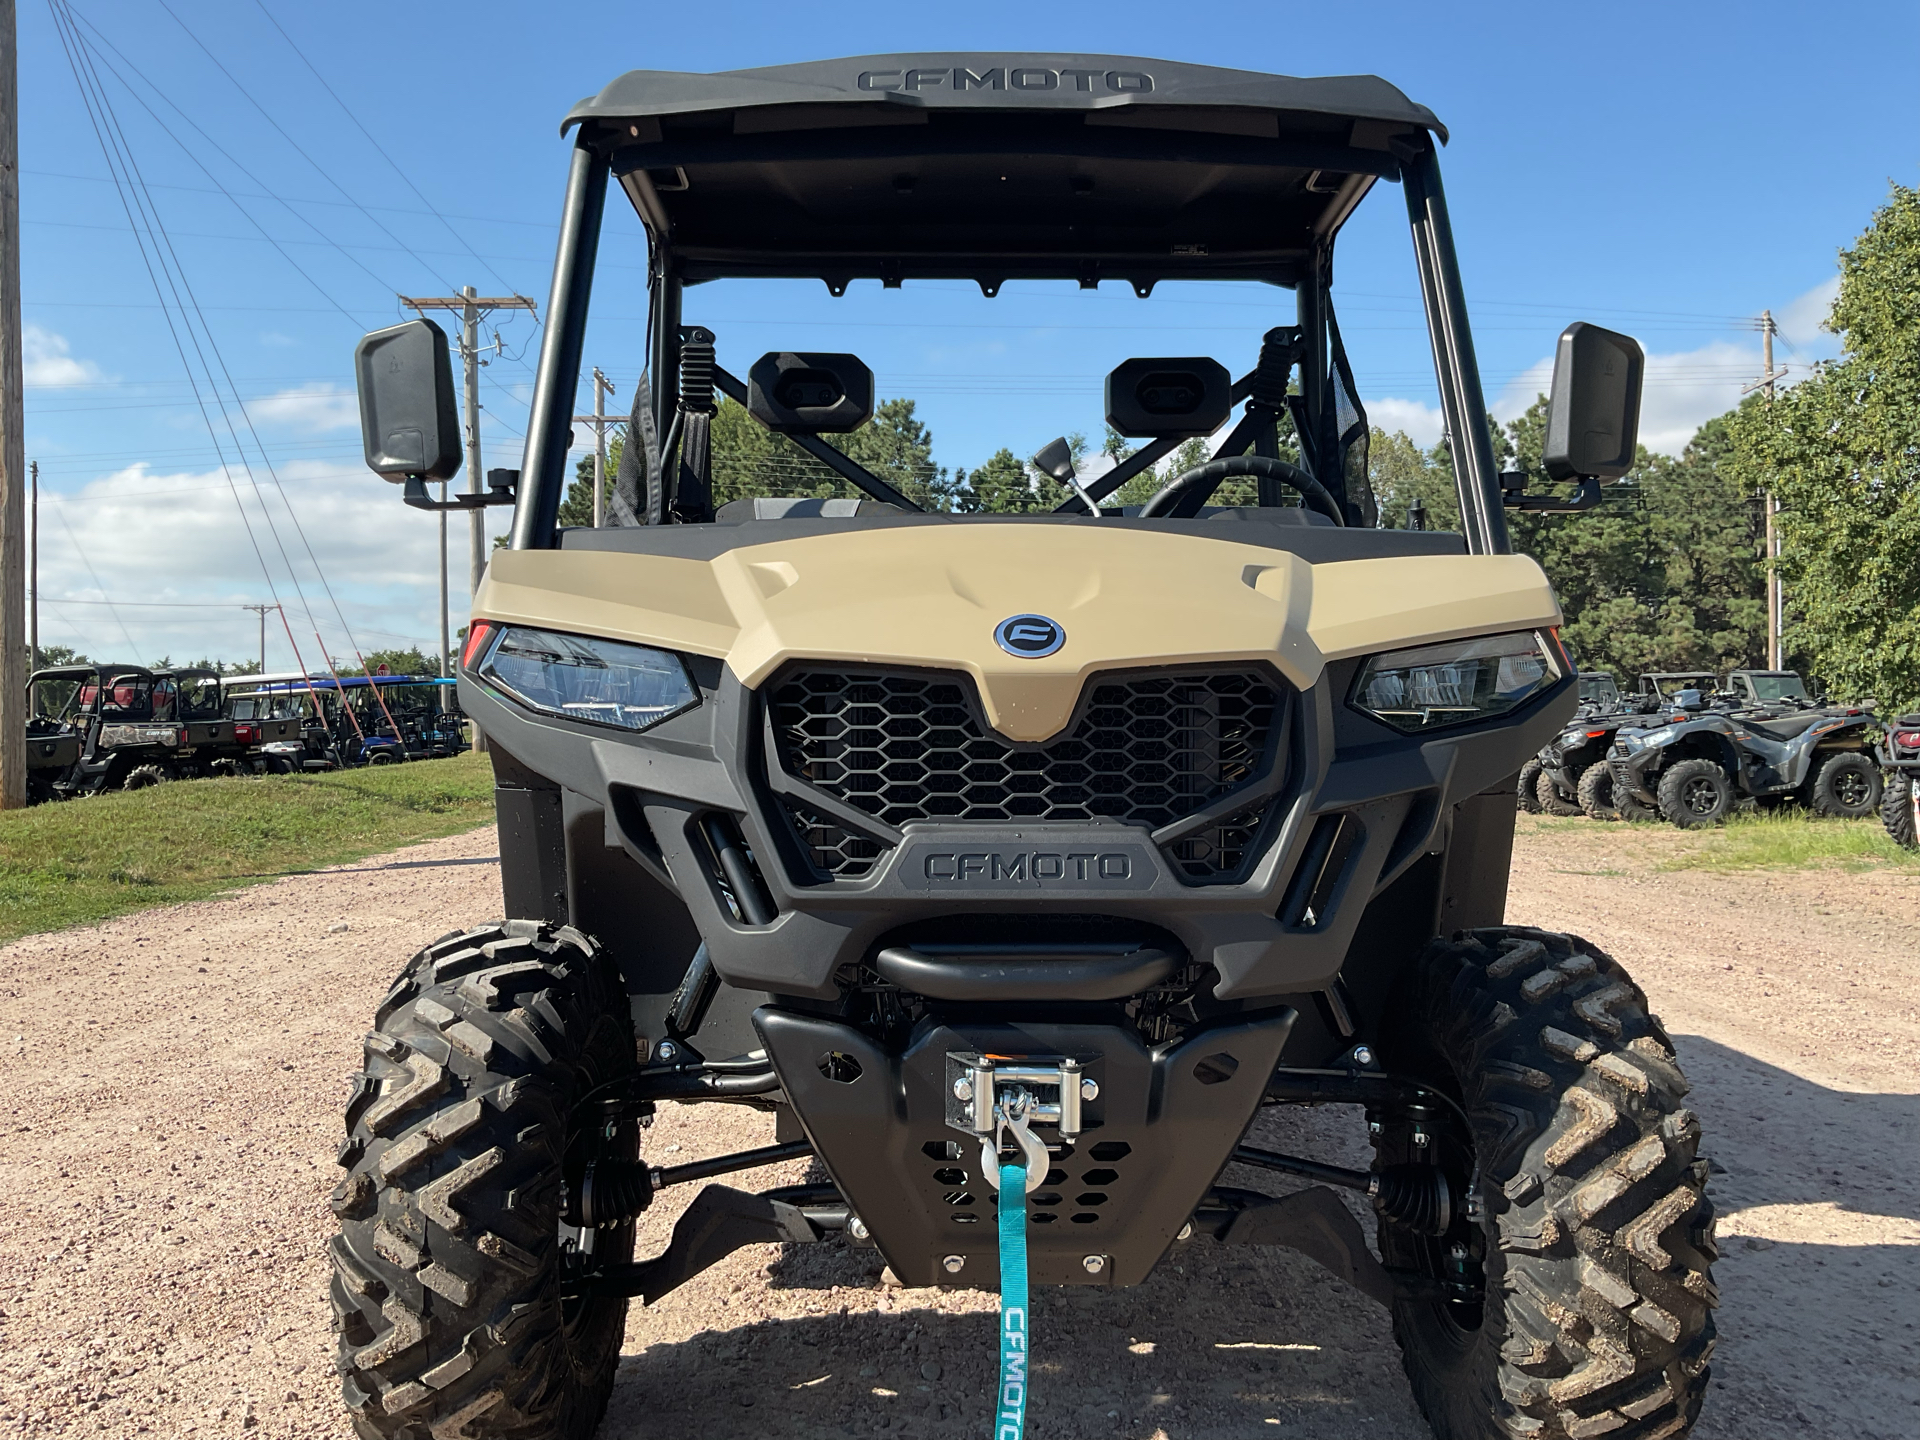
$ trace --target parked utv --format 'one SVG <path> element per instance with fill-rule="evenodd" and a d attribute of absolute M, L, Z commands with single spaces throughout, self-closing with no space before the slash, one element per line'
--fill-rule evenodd
<path fill-rule="evenodd" d="M 573 157 L 509 545 L 493 554 L 459 664 L 461 704 L 490 739 L 506 920 L 437 941 L 407 964 L 378 1008 L 347 1114 L 331 1278 L 344 1394 L 359 1435 L 585 1440 L 608 1403 L 632 1297 L 652 1302 L 742 1244 L 870 1241 L 905 1284 L 1002 1288 L 1007 1327 L 1024 1320 L 1024 1285 L 1136 1286 L 1191 1244 L 1294 1245 L 1391 1310 L 1416 1402 L 1448 1439 L 1681 1436 L 1706 1395 L 1715 1293 L 1707 1165 L 1671 1043 L 1624 970 L 1584 940 L 1503 923 L 1517 771 L 1576 707 L 1553 594 L 1537 564 L 1511 552 L 1438 166 L 1441 123 L 1377 78 L 1297 79 L 1126 57 L 974 55 L 872 57 L 716 75 L 629 73 L 567 115 Z M 1010 307 L 1054 289 L 1212 282 L 1256 320 L 1229 355 L 1128 358 L 1106 377 L 1105 415 L 1144 449 L 1082 482 L 1059 446 L 1060 508 L 1034 516 L 935 514 L 825 441 L 872 414 L 872 373 L 852 355 L 787 348 L 747 355 L 718 327 L 731 291 L 755 296 L 755 336 L 778 322 L 776 278 L 900 287 L 904 304 L 959 279 Z M 1333 245 L 1345 219 L 1382 180 L 1406 199 L 1458 480 L 1463 534 L 1373 529 L 1362 412 L 1334 316 Z M 616 491 L 640 525 L 558 529 L 591 282 L 610 178 L 647 233 L 651 318 L 628 363 L 648 362 Z M 422 319 L 367 336 L 356 357 L 368 463 L 421 502 L 460 466 L 461 438 L 444 334 Z M 1574 325 L 1558 344 L 1546 470 L 1590 495 L 1633 463 L 1642 353 L 1627 337 Z M 723 395 L 867 497 L 714 501 L 710 430 Z M 641 1151 L 646 1120 L 663 1099 L 770 1108 L 783 1144 L 678 1165 Z M 1263 1105 L 1361 1106 L 1374 1161 L 1356 1171 L 1243 1143 Z M 635 1257 L 635 1223 L 659 1190 L 807 1155 L 829 1178 L 757 1193 L 714 1183 L 695 1198 L 660 1255 Z M 1103 502 L 1190 439 L 1220 431 L 1216 458 L 1170 476 L 1134 514 Z M 1377 1253 L 1329 1185 L 1366 1196 L 1379 1219 Z M 737 1412 L 710 1388 L 682 1396 L 728 1434 Z M 981 1427 L 1018 1434 L 1017 1375 Z M 1281 1195 L 1251 1187 L 1260 1173 L 1321 1181 Z M 1054 1334 L 1043 1320 L 1030 1340 L 1042 1386 Z M 1230 478 L 1257 504 L 1210 504 Z"/>
<path fill-rule="evenodd" d="M 1878 750 L 1878 756 L 1884 775 L 1884 787 L 1880 804 L 1880 814 L 1888 834 L 1899 844 L 1909 849 L 1920 848 L 1920 713 L 1900 716 L 1890 724 Z"/>
<path fill-rule="evenodd" d="M 1544 746 L 1522 771 L 1520 808 L 1567 817 L 1583 813 L 1593 819 L 1651 820 L 1657 813 L 1628 797 L 1622 805 L 1614 795 L 1606 759 L 1614 732 L 1622 726 L 1635 724 L 1659 702 L 1658 687 L 1650 683 L 1665 677 L 1643 676 L 1640 691 L 1622 697 L 1610 674 L 1600 672 L 1601 683 L 1583 691 L 1583 701 L 1572 722 Z"/>
<path fill-rule="evenodd" d="M 1874 813 L 1881 799 L 1881 776 L 1870 749 L 1878 728 L 1870 712 L 1858 708 L 1814 706 L 1794 700 L 1761 707 L 1735 707 L 1729 700 L 1710 708 L 1697 691 L 1681 691 L 1671 714 L 1619 731 L 1607 757 L 1615 796 L 1653 805 L 1672 823 L 1687 828 L 1719 824 L 1743 798 L 1765 803 L 1795 800 L 1823 816 L 1856 818 Z"/>
<path fill-rule="evenodd" d="M 232 724 L 223 713 L 219 672 L 194 668 L 152 670 L 141 666 L 84 663 L 35 672 L 29 679 L 30 717 L 27 729 L 30 799 L 66 799 L 117 788 L 137 789 L 167 781 L 229 772 L 244 747 L 236 746 Z"/>

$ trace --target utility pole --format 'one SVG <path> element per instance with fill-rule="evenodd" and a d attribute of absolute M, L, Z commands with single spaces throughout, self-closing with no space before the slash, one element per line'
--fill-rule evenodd
<path fill-rule="evenodd" d="M 277 611 L 280 607 L 275 604 L 250 604 L 239 607 L 248 611 L 257 613 L 259 618 L 259 655 L 260 673 L 266 673 L 266 615 L 270 612 Z"/>
<path fill-rule="evenodd" d="M 607 429 L 610 419 L 605 412 L 605 397 L 616 392 L 616 388 L 596 366 L 592 373 L 594 389 L 594 413 L 573 416 L 574 423 L 586 423 L 594 429 L 595 447 L 593 477 L 593 528 L 604 528 L 606 511 Z M 623 423 L 620 417 L 610 417 L 615 425 Z"/>
<path fill-rule="evenodd" d="M 26 806 L 26 703 L 24 582 L 25 463 L 23 433 L 17 108 L 18 104 L 16 9 L 14 0 L 0 0 L 0 810 Z"/>
<path fill-rule="evenodd" d="M 38 639 L 37 541 L 38 537 L 37 507 L 38 489 L 38 460 L 30 464 L 31 481 L 29 538 L 29 612 L 31 669 L 37 671 L 40 667 L 40 649 Z"/>
<path fill-rule="evenodd" d="M 1780 543 L 1777 522 L 1779 503 L 1772 490 L 1768 489 L 1764 495 L 1765 517 L 1764 549 L 1767 561 L 1767 589 L 1768 669 L 1776 670 L 1784 668 L 1783 637 L 1784 598 L 1782 581 L 1779 573 Z M 1763 376 L 1742 389 L 1742 395 L 1763 388 L 1769 406 L 1774 398 L 1774 383 L 1786 376 L 1786 370 L 1774 370 L 1773 339 L 1778 327 L 1769 310 L 1764 311 L 1757 325 L 1762 334 Z"/>
<path fill-rule="evenodd" d="M 460 295 L 448 297 L 399 297 L 403 304 L 423 314 L 430 309 L 458 312 L 461 318 L 460 349 L 464 367 L 467 456 L 470 494 L 478 496 L 485 491 L 479 418 L 479 324 L 485 313 L 499 309 L 536 310 L 535 302 L 525 297 L 481 297 L 472 285 L 462 287 Z M 484 509 L 476 506 L 470 512 L 470 597 L 477 592 L 487 561 Z M 449 646 L 447 624 L 445 512 L 442 512 L 442 637 L 443 675 Z M 474 731 L 474 748 L 478 753 L 486 748 L 477 726 Z M 444 483 L 441 498 L 446 498 Z"/>

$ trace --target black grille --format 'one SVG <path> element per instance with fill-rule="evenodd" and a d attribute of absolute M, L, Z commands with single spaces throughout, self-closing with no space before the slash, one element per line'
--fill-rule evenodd
<path fill-rule="evenodd" d="M 1275 683 L 1257 671 L 1127 675 L 1097 680 L 1074 728 L 1041 749 L 1017 749 L 987 730 L 976 714 L 968 681 L 939 675 L 808 669 L 791 674 L 774 688 L 770 706 L 780 762 L 788 773 L 892 827 L 920 820 L 1072 822 L 1107 818 L 1159 828 L 1184 818 L 1266 772 L 1281 699 Z M 1256 808 L 1173 844 L 1173 859 L 1191 879 L 1215 878 L 1240 869 L 1253 845 L 1264 812 Z M 829 839 L 816 816 L 801 822 L 801 835 L 822 870 L 842 875 L 844 846 Z"/>
<path fill-rule="evenodd" d="M 857 879 L 866 877 L 890 848 L 878 840 L 851 830 L 805 806 L 789 801 L 787 808 L 800 839 L 817 869 L 836 879 Z"/>

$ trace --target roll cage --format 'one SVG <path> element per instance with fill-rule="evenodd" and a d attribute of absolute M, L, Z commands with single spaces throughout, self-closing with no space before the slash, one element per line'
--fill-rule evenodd
<path fill-rule="evenodd" d="M 1293 412 L 1305 467 L 1338 499 L 1357 510 L 1365 476 L 1345 473 L 1352 379 L 1343 375 L 1331 299 L 1334 243 L 1341 225 L 1378 180 L 1402 184 L 1448 435 L 1452 435 L 1462 526 L 1471 553 L 1508 552 L 1503 503 L 1437 158 L 1447 133 L 1433 114 L 1375 76 L 1302 79 L 1128 57 L 1026 54 L 873 56 L 710 75 L 635 70 L 568 113 L 574 145 L 510 542 L 516 550 L 556 546 L 584 336 L 609 179 L 616 179 L 649 235 L 649 393 L 639 429 L 655 454 L 678 408 L 684 285 L 733 276 L 820 278 L 837 296 L 854 279 L 968 278 L 991 297 L 1007 279 L 1122 280 L 1144 298 L 1161 279 L 1259 280 L 1296 290 L 1299 397 Z M 867 492 L 896 505 L 905 499 L 814 435 L 794 440 Z M 1132 474 L 1174 449 L 1162 440 L 1137 453 Z M 1248 432 L 1241 447 L 1271 454 L 1273 440 Z M 745 386 L 721 372 L 719 392 L 744 399 Z M 1234 386 L 1236 402 L 1251 391 L 1251 374 Z"/>

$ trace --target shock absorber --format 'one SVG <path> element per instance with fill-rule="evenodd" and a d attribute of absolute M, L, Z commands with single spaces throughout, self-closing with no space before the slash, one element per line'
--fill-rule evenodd
<path fill-rule="evenodd" d="M 715 336 L 704 327 L 692 326 L 681 331 L 679 381 L 682 434 L 678 472 L 673 490 L 672 517 L 679 522 L 702 522 L 712 519 L 711 454 L 711 421 L 716 408 L 714 376 L 716 365 Z"/>

